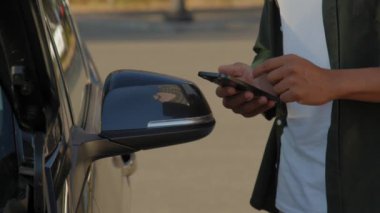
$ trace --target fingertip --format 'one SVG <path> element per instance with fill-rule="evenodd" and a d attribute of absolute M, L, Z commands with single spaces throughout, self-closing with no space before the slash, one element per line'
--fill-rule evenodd
<path fill-rule="evenodd" d="M 244 93 L 244 97 L 246 101 L 250 101 L 254 98 L 254 94 L 252 92 L 248 92 L 248 91 Z"/>
<path fill-rule="evenodd" d="M 232 87 L 226 87 L 227 92 L 229 95 L 233 95 L 236 94 L 236 89 Z"/>
<path fill-rule="evenodd" d="M 236 90 L 232 87 L 225 87 L 219 86 L 218 88 L 217 86 L 216 92 L 217 96 L 222 98 L 227 96 L 231 96 L 236 94 Z"/>
<path fill-rule="evenodd" d="M 222 97 L 222 89 L 219 85 L 219 87 L 217 87 L 215 92 L 218 97 Z"/>
<path fill-rule="evenodd" d="M 267 104 L 268 100 L 265 96 L 261 96 L 260 98 L 259 96 L 258 102 L 263 105 Z"/>
<path fill-rule="evenodd" d="M 269 108 L 271 108 L 275 106 L 276 104 L 276 102 L 275 101 L 269 100 L 267 104 Z"/>

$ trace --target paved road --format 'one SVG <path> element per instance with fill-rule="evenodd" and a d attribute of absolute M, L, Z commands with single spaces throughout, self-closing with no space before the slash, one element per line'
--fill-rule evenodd
<path fill-rule="evenodd" d="M 251 62 L 253 55 L 251 50 L 257 33 L 260 8 L 247 10 L 231 11 L 199 11 L 194 14 L 196 21 L 189 24 L 167 23 L 162 21 L 162 14 L 158 13 L 136 14 L 93 14 L 81 15 L 77 17 L 82 35 L 88 39 L 87 43 L 99 68 L 103 79 L 110 71 L 122 68 L 129 68 L 147 70 L 179 76 L 193 81 L 200 87 L 210 104 L 217 121 L 215 129 L 209 137 L 196 142 L 138 153 L 138 169 L 131 179 L 133 190 L 132 211 L 136 213 L 246 213 L 258 212 L 249 207 L 249 199 L 271 123 L 262 118 L 246 119 L 224 109 L 214 94 L 215 86 L 195 76 L 198 70 L 216 70 L 219 65 L 239 61 L 247 63 Z"/>

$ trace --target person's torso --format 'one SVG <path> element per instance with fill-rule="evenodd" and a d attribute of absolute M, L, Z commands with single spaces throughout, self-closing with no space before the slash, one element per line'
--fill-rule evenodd
<path fill-rule="evenodd" d="M 287 103 L 287 109 L 288 113 L 287 118 L 287 125 L 284 129 L 281 138 L 281 150 L 276 205 L 282 212 L 327 212 L 327 207 L 325 185 L 325 157 L 327 141 L 327 134 L 330 124 L 332 103 L 330 102 L 321 106 L 308 106 L 295 103 Z M 278 4 L 280 8 L 281 20 L 283 36 L 283 50 L 284 54 L 295 54 L 308 60 L 320 67 L 326 68 L 330 68 L 322 16 L 322 0 L 278 0 Z"/>

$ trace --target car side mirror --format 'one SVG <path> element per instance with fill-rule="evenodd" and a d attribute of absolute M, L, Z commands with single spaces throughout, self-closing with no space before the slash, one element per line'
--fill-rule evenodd
<path fill-rule="evenodd" d="M 129 148 L 135 151 L 156 148 L 188 142 L 202 138 L 209 134 L 214 127 L 215 121 L 209 106 L 203 95 L 196 85 L 191 82 L 177 78 L 160 74 L 150 72 L 133 70 L 119 70 L 111 73 L 107 78 L 104 87 L 104 92 L 101 122 L 101 132 L 99 136 Z"/>

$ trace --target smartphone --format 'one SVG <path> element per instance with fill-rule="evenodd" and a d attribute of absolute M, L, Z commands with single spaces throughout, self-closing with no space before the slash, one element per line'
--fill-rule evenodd
<path fill-rule="evenodd" d="M 254 86 L 236 78 L 227 75 L 222 73 L 213 72 L 199 71 L 197 75 L 207 80 L 217 84 L 224 87 L 229 86 L 241 91 L 250 91 L 256 96 L 264 96 L 271 100 L 278 102 L 280 102 L 280 98 L 260 89 Z"/>

